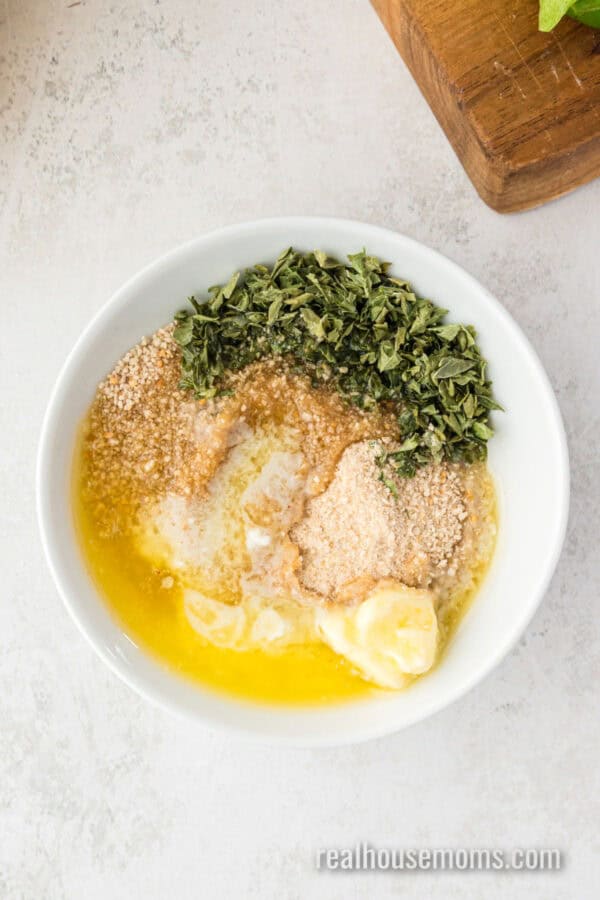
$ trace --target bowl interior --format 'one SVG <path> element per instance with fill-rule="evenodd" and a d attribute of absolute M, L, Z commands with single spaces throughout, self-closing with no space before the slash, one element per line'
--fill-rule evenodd
<path fill-rule="evenodd" d="M 556 401 L 539 361 L 513 320 L 479 283 L 449 260 L 406 237 L 371 226 L 341 220 L 292 218 L 257 222 L 221 230 L 181 247 L 134 277 L 108 302 L 81 337 L 64 366 L 51 399 L 43 430 L 38 461 L 38 508 L 43 541 L 55 581 L 74 620 L 102 657 L 123 679 L 146 697 L 217 727 L 225 727 L 258 738 L 306 744 L 335 744 L 391 733 L 447 705 L 475 684 L 502 658 L 522 632 L 543 595 L 557 561 L 564 535 L 568 503 L 568 463 L 564 433 Z M 259 261 L 270 262 L 289 244 L 303 251 L 318 248 L 340 257 L 363 248 L 391 262 L 393 273 L 412 282 L 416 291 L 450 310 L 449 319 L 475 324 L 483 352 L 488 358 L 497 398 L 507 412 L 495 414 L 496 437 L 491 441 L 489 464 L 495 479 L 499 502 L 499 539 L 493 564 L 481 590 L 435 670 L 402 693 L 342 705 L 298 710 L 251 704 L 216 695 L 177 678 L 145 654 L 122 630 L 98 595 L 85 568 L 75 537 L 70 501 L 70 473 L 77 427 L 93 398 L 97 384 L 123 353 L 142 337 L 168 322 L 190 294 L 202 294 L 211 285 L 226 280 L 232 272 Z"/>

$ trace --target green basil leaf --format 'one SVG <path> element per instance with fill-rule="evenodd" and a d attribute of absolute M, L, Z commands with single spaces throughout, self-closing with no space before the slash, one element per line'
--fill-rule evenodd
<path fill-rule="evenodd" d="M 549 32 L 554 28 L 567 12 L 573 4 L 573 0 L 540 0 L 539 19 L 539 30 Z"/>

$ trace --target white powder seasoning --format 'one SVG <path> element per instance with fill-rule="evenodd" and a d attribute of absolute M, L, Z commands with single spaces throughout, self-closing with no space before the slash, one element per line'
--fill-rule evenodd
<path fill-rule="evenodd" d="M 467 516 L 466 499 L 463 492 L 459 467 L 442 464 L 432 464 L 419 470 L 414 478 L 395 478 L 397 499 L 381 480 L 376 460 L 382 449 L 378 442 L 360 441 L 348 447 L 342 455 L 328 489 L 307 504 L 304 519 L 292 531 L 292 539 L 299 545 L 302 561 L 302 581 L 306 587 L 330 599 L 354 600 L 353 581 L 360 596 L 370 581 L 391 577 L 411 586 L 422 587 L 429 585 L 436 574 L 452 574 L 455 553 L 463 534 L 463 523 Z"/>

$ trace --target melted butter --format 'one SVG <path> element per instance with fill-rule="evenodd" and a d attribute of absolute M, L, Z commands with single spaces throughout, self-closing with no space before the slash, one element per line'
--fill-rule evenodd
<path fill-rule="evenodd" d="M 115 529 L 110 535 L 94 517 L 81 445 L 77 453 L 74 483 L 74 507 L 77 528 L 84 557 L 93 580 L 125 633 L 169 670 L 221 693 L 261 702 L 283 704 L 312 704 L 338 702 L 374 694 L 378 691 L 356 672 L 348 660 L 336 654 L 322 642 L 288 646 L 277 652 L 258 649 L 242 651 L 211 645 L 195 631 L 185 613 L 183 590 L 177 581 L 170 589 L 165 586 L 165 577 L 174 574 L 158 555 L 152 562 L 141 550 L 134 532 Z M 439 617 L 440 639 L 437 662 L 484 578 L 493 551 L 493 545 L 455 586 L 449 594 Z M 477 482 L 480 506 L 495 521 L 494 483 L 486 472 Z M 221 600 L 239 600 L 237 585 L 222 585 Z M 248 484 L 245 470 L 234 482 L 237 496 Z M 132 500 L 130 515 L 132 521 L 137 519 L 137 508 Z M 120 518 L 126 498 L 119 496 Z M 205 587 L 214 594 L 214 582 L 208 581 Z M 235 518 L 235 509 L 227 512 Z M 407 684 L 416 679 L 407 677 Z"/>
<path fill-rule="evenodd" d="M 270 703 L 301 704 L 331 703 L 369 695 L 376 690 L 353 671 L 351 665 L 323 644 L 295 645 L 274 654 L 260 650 L 241 652 L 209 645 L 194 631 L 184 612 L 183 591 L 176 585 L 167 590 L 162 583 L 168 572 L 152 566 L 140 553 L 134 539 L 126 534 L 118 533 L 110 537 L 101 537 L 89 504 L 83 502 L 81 487 L 81 460 L 76 467 L 74 502 L 76 525 L 86 563 L 95 584 L 126 634 L 169 670 L 217 691 L 242 698 Z"/>

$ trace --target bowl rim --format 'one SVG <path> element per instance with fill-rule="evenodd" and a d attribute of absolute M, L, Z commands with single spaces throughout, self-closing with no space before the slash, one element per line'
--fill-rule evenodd
<path fill-rule="evenodd" d="M 520 327 L 501 303 L 470 273 L 444 254 L 413 238 L 391 229 L 348 218 L 312 216 L 277 216 L 242 222 L 215 229 L 185 242 L 159 256 L 127 279 L 96 312 L 82 331 L 64 360 L 49 396 L 40 432 L 35 473 L 35 485 L 37 520 L 45 557 L 56 588 L 71 618 L 88 643 L 110 669 L 134 691 L 155 705 L 183 716 L 197 724 L 253 742 L 297 746 L 336 746 L 374 739 L 403 730 L 453 704 L 486 678 L 509 653 L 524 633 L 546 593 L 560 557 L 567 529 L 570 497 L 570 475 L 568 445 L 559 405 L 547 374 L 536 352 Z M 399 240 L 408 248 L 429 255 L 445 268 L 452 270 L 471 284 L 502 319 L 532 366 L 547 403 L 556 442 L 560 480 L 557 493 L 559 499 L 552 545 L 545 558 L 536 589 L 529 596 L 525 611 L 509 637 L 490 654 L 484 665 L 472 673 L 449 696 L 440 696 L 399 723 L 393 720 L 379 727 L 357 727 L 341 736 L 317 734 L 284 734 L 280 732 L 250 729 L 230 717 L 191 709 L 188 704 L 148 685 L 145 678 L 108 652 L 100 640 L 85 625 L 77 604 L 64 584 L 55 559 L 55 542 L 50 521 L 50 485 L 44 473 L 51 468 L 53 431 L 57 424 L 62 394 L 72 378 L 72 373 L 88 341 L 101 324 L 124 301 L 131 290 L 192 251 L 229 238 L 260 230 L 280 229 L 285 236 L 285 228 L 295 227 L 359 228 L 367 245 L 370 236 Z M 281 711 L 292 712 L 300 718 L 329 707 L 304 707 L 266 706 L 248 701 L 254 709 L 269 710 L 274 715 Z M 219 703 L 233 709 L 241 702 L 224 694 L 217 694 Z M 97 588 L 93 585 L 99 603 L 103 602 Z M 175 673 L 169 673 L 170 680 L 179 680 Z"/>

